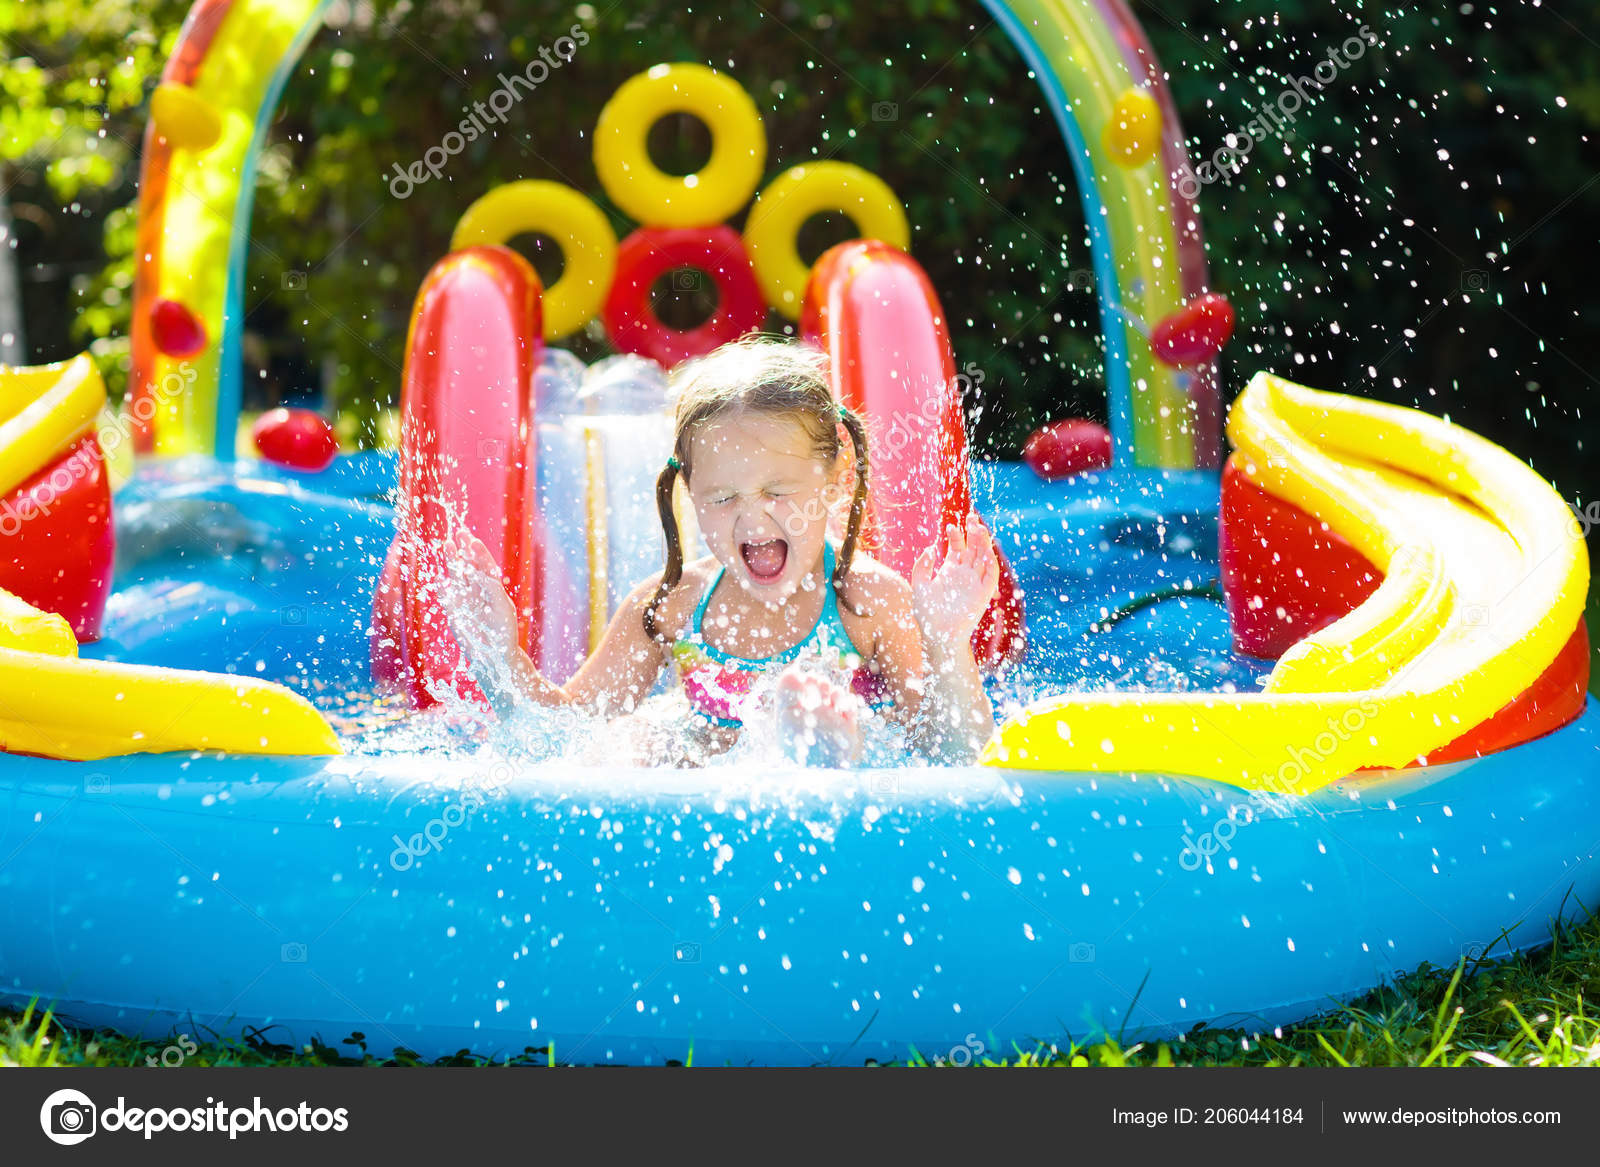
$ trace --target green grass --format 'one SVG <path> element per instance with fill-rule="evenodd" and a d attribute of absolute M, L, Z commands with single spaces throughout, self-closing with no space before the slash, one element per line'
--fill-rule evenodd
<path fill-rule="evenodd" d="M 1062 1037 L 1007 1051 L 990 1050 L 976 1064 L 1024 1066 L 1280 1066 L 1289 1065 L 1364 1066 L 1427 1065 L 1600 1066 L 1600 1016 L 1589 1010 L 1600 991 L 1600 914 L 1554 931 L 1549 947 L 1499 961 L 1463 961 L 1453 968 L 1435 969 L 1425 964 L 1391 985 L 1334 1012 L 1276 1032 L 1257 1034 L 1245 1029 L 1197 1029 L 1173 1041 L 1125 1046 L 1113 1040 L 1082 1046 Z M 139 1041 L 112 1032 L 77 1030 L 31 1008 L 22 1013 L 0 1011 L 0 1066 L 134 1066 L 181 1060 L 184 1065 L 255 1066 L 561 1064 L 557 1050 L 527 1048 L 519 1057 L 493 1062 L 464 1053 L 429 1063 L 410 1055 L 382 1062 L 366 1053 L 362 1034 L 351 1034 L 337 1049 L 317 1043 L 299 1050 L 273 1041 L 271 1032 L 205 1042 Z M 913 1056 L 909 1065 L 924 1066 L 935 1059 Z"/>

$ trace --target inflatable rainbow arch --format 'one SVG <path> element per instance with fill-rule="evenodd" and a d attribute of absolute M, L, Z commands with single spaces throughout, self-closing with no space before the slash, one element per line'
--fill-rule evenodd
<path fill-rule="evenodd" d="M 1214 368 L 1173 369 L 1156 360 L 1142 331 L 1208 290 L 1197 208 L 1174 181 L 1186 157 L 1172 99 L 1144 34 L 1121 0 L 985 0 L 985 4 L 1036 74 L 1070 151 L 1078 181 L 1100 299 L 1112 428 L 1120 459 L 1137 465 L 1172 468 L 1217 466 L 1220 417 Z M 212 0 L 194 6 L 163 78 L 163 91 L 183 97 L 157 104 L 146 137 L 140 204 L 140 242 L 133 338 L 135 400 L 152 393 L 180 359 L 196 365 L 200 376 L 189 393 L 161 403 L 149 426 L 148 447 L 164 454 L 203 452 L 232 456 L 239 405 L 245 268 L 256 163 L 287 78 L 326 14 L 331 0 Z M 183 305 L 209 340 L 197 354 L 173 357 L 157 347 L 148 318 L 158 299 Z M 1118 153 L 1105 128 L 1132 124 Z"/>

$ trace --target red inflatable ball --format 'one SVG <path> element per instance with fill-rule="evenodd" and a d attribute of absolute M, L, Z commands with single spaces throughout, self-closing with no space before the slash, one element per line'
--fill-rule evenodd
<path fill-rule="evenodd" d="M 291 469 L 313 472 L 324 470 L 339 452 L 338 440 L 331 425 L 319 414 L 312 410 L 278 408 L 263 414 L 253 426 L 252 433 L 256 447 L 266 460 Z"/>
<path fill-rule="evenodd" d="M 709 227 L 681 228 L 642 227 L 619 244 L 614 279 L 601 314 L 613 344 L 621 351 L 645 356 L 667 367 L 706 353 L 763 325 L 767 310 L 741 237 L 730 226 L 718 225 Z M 666 273 L 685 268 L 702 271 L 715 283 L 719 301 L 711 317 L 693 329 L 681 330 L 662 323 L 650 306 L 651 287 Z"/>
<path fill-rule="evenodd" d="M 160 298 L 155 301 L 150 310 L 150 324 L 152 337 L 158 349 L 167 356 L 181 358 L 198 354 L 206 346 L 206 331 L 200 320 L 181 302 L 168 298 Z"/>
<path fill-rule="evenodd" d="M 1210 293 L 1198 297 L 1162 320 L 1152 329 L 1149 340 L 1153 353 L 1167 365 L 1177 367 L 1205 364 L 1216 359 L 1231 337 L 1235 326 L 1235 312 L 1225 295 Z"/>
<path fill-rule="evenodd" d="M 1051 481 L 1109 467 L 1112 460 L 1112 436 L 1105 426 L 1086 419 L 1072 418 L 1049 423 L 1032 434 L 1023 446 L 1022 459 L 1043 479 Z"/>

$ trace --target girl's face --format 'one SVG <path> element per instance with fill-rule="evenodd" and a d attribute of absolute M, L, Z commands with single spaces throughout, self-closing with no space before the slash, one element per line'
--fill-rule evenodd
<path fill-rule="evenodd" d="M 818 461 L 805 430 L 791 417 L 746 413 L 712 420 L 696 429 L 691 438 L 693 475 L 689 491 L 706 544 L 734 580 L 766 605 L 783 604 L 822 562 L 830 503 L 838 501 L 841 467 Z"/>

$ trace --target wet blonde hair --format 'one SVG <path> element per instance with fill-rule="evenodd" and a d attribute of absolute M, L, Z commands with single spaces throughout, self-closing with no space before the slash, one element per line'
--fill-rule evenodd
<path fill-rule="evenodd" d="M 840 453 L 839 425 L 845 426 L 855 454 L 855 483 L 846 532 L 831 581 L 836 589 L 847 575 L 856 549 L 866 509 L 868 481 L 868 442 L 865 424 L 856 413 L 836 401 L 831 391 L 827 355 L 810 346 L 776 337 L 754 336 L 727 344 L 709 354 L 680 366 L 671 376 L 671 387 L 676 396 L 673 454 L 657 480 L 657 505 L 666 541 L 666 563 L 660 585 L 643 615 L 644 631 L 653 640 L 662 639 L 655 620 L 658 608 L 682 578 L 683 555 L 680 534 L 672 503 L 678 476 L 688 484 L 692 475 L 692 439 L 697 430 L 712 420 L 747 411 L 794 421 L 810 439 L 813 457 L 831 467 Z"/>

